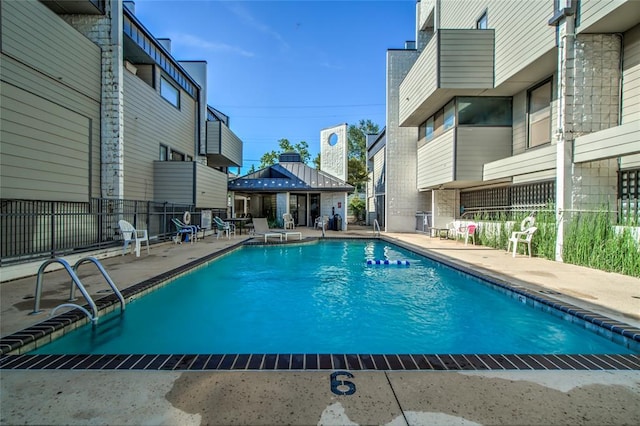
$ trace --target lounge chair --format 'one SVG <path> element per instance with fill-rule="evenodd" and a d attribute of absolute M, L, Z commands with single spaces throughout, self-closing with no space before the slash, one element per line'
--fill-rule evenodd
<path fill-rule="evenodd" d="M 295 222 L 293 216 L 289 213 L 285 213 L 284 215 L 283 213 L 284 228 L 285 230 L 291 228 L 291 229 L 295 229 Z"/>
<path fill-rule="evenodd" d="M 231 223 L 223 221 L 222 219 L 214 215 L 213 219 L 216 226 L 217 234 L 216 234 L 218 239 L 221 233 L 226 233 L 228 239 L 230 239 L 230 234 L 232 233 L 236 236 L 235 229 L 235 225 Z"/>
<path fill-rule="evenodd" d="M 537 227 L 533 226 L 528 228 L 524 231 L 514 231 L 509 239 L 507 250 L 508 253 L 513 242 L 513 257 L 515 258 L 517 250 L 518 243 L 524 243 L 528 248 L 528 254 L 530 258 L 532 256 L 531 247 L 531 243 L 533 235 L 537 230 Z"/>
<path fill-rule="evenodd" d="M 124 242 L 123 251 L 122 255 L 125 255 L 129 243 L 133 242 L 132 249 L 133 253 L 135 250 L 136 257 L 140 257 L 140 247 L 142 242 L 146 242 L 147 254 L 149 254 L 149 244 L 148 233 L 146 229 L 144 230 L 136 229 L 128 222 L 124 220 L 120 220 L 119 225 Z"/>
<path fill-rule="evenodd" d="M 264 236 L 265 244 L 269 237 L 278 237 L 282 242 L 283 236 L 287 242 L 289 237 L 297 236 L 300 241 L 302 238 L 302 233 L 297 231 L 279 230 L 269 228 L 268 223 L 266 218 L 253 218 L 254 230 L 254 235 L 259 235 Z"/>
<path fill-rule="evenodd" d="M 176 218 L 172 218 L 171 221 L 176 226 L 177 232 L 176 236 L 174 238 L 174 242 L 181 243 L 182 237 L 184 234 L 186 237 L 186 241 L 192 242 L 197 242 L 199 227 L 196 225 L 187 225 L 182 222 Z"/>

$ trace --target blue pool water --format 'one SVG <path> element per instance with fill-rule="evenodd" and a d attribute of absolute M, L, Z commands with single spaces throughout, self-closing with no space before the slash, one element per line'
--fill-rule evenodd
<path fill-rule="evenodd" d="M 328 241 L 312 244 L 246 247 L 222 257 L 129 304 L 122 316 L 118 311 L 101 317 L 97 327 L 85 326 L 33 352 L 47 354 L 266 353 L 523 353 L 531 354 L 632 353 L 625 348 L 578 326 L 525 305 L 493 289 L 479 280 L 383 241 Z M 410 266 L 366 265 L 369 259 L 409 260 Z"/>

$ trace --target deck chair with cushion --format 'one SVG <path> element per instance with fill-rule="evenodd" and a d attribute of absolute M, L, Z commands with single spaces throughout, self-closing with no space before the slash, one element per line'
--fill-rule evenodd
<path fill-rule="evenodd" d="M 528 249 L 528 254 L 530 258 L 532 254 L 531 251 L 531 243 L 533 235 L 537 230 L 537 227 L 533 226 L 528 228 L 524 231 L 514 231 L 509 239 L 507 250 L 509 252 L 513 242 L 513 257 L 517 256 L 516 255 L 518 242 L 525 244 Z"/>
<path fill-rule="evenodd" d="M 140 247 L 142 242 L 146 242 L 147 254 L 149 254 L 149 244 L 148 233 L 146 229 L 144 230 L 136 229 L 128 222 L 124 220 L 120 220 L 119 223 L 120 230 L 123 237 L 124 244 L 123 249 L 122 255 L 125 255 L 128 245 L 133 242 L 132 248 L 132 252 L 135 252 L 137 258 L 140 256 Z"/>
<path fill-rule="evenodd" d="M 199 227 L 196 225 L 187 225 L 182 222 L 176 218 L 172 218 L 171 220 L 177 230 L 177 235 L 173 238 L 175 243 L 182 243 L 182 237 L 185 236 L 185 241 L 189 241 L 190 243 L 197 242 Z"/>
<path fill-rule="evenodd" d="M 264 236 L 264 240 L 266 244 L 268 238 L 273 237 L 278 238 L 281 242 L 283 238 L 283 232 L 278 231 L 270 229 L 266 218 L 253 218 L 254 232 L 253 230 L 254 235 L 259 236 L 257 235 Z"/>
<path fill-rule="evenodd" d="M 223 221 L 220 217 L 214 216 L 213 218 L 216 228 L 216 234 L 218 239 L 221 234 L 226 234 L 229 240 L 232 233 L 236 236 L 235 229 L 235 225 L 231 223 Z"/>

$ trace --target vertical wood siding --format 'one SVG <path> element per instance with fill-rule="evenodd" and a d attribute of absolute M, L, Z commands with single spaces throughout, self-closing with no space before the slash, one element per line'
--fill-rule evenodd
<path fill-rule="evenodd" d="M 512 156 L 512 149 L 511 143 L 512 131 L 510 127 L 458 127 L 456 139 L 456 174 L 455 179 L 461 181 L 481 181 L 483 177 L 483 164 Z"/>
<path fill-rule="evenodd" d="M 622 123 L 640 120 L 640 24 L 633 28 L 624 34 L 623 67 L 622 119 Z"/>
<path fill-rule="evenodd" d="M 131 73 L 124 73 L 124 176 L 125 198 L 132 199 L 152 200 L 154 196 L 154 180 L 153 161 L 159 159 L 159 147 L 162 143 L 170 148 L 195 158 L 196 102 L 182 90 L 180 100 L 180 109 L 176 108 L 160 96 L 158 92 L 150 87 L 143 81 Z"/>
<path fill-rule="evenodd" d="M 429 142 L 424 146 L 418 150 L 417 181 L 417 187 L 420 189 L 450 182 L 454 180 L 454 139 L 455 131 L 449 131 Z"/>
<path fill-rule="evenodd" d="M 6 54 L 75 90 L 100 102 L 101 84 L 101 53 L 98 47 L 41 3 L 34 0 L 2 1 L 2 51 Z"/>

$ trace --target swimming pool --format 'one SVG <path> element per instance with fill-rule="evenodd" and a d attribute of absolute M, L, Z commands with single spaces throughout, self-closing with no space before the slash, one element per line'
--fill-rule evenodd
<path fill-rule="evenodd" d="M 34 354 L 254 354 L 258 353 L 431 354 L 628 354 L 632 351 L 580 326 L 532 308 L 524 296 L 506 297 L 486 282 L 387 242 L 377 241 L 324 241 L 313 244 L 244 247 L 186 275 L 129 305 L 124 316 L 116 312 L 102 317 L 97 327 L 86 326 L 36 350 Z M 366 261 L 373 259 L 409 260 L 410 265 L 367 265 Z"/>

